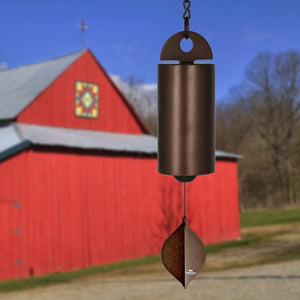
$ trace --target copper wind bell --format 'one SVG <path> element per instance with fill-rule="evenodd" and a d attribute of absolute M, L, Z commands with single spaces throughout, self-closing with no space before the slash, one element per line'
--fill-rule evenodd
<path fill-rule="evenodd" d="M 195 277 L 204 265 L 206 256 L 203 242 L 187 224 L 187 219 L 185 213 L 185 188 L 186 182 L 191 182 L 198 176 L 215 172 L 215 65 L 211 63 L 194 63 L 195 60 L 211 60 L 213 56 L 209 44 L 202 36 L 189 30 L 190 8 L 190 1 L 184 1 L 185 14 L 184 12 L 185 31 L 179 32 L 169 38 L 163 47 L 160 56 L 160 60 L 178 60 L 180 63 L 166 63 L 158 65 L 158 172 L 164 174 L 173 176 L 179 181 L 184 183 L 184 207 L 183 220 L 179 227 L 169 236 L 162 246 L 161 253 L 162 262 L 167 270 L 186 288 Z M 190 38 L 194 45 L 188 53 L 181 50 L 180 43 L 185 38 Z"/>

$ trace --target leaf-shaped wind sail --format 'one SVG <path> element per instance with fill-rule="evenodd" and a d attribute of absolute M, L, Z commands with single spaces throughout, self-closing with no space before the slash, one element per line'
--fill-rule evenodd
<path fill-rule="evenodd" d="M 206 257 L 205 247 L 203 242 L 187 224 L 186 224 L 185 217 L 181 224 L 167 239 L 164 243 L 161 250 L 161 256 L 162 262 L 166 269 L 179 281 L 180 281 L 184 288 L 187 288 L 188 284 L 193 280 L 204 265 Z"/>

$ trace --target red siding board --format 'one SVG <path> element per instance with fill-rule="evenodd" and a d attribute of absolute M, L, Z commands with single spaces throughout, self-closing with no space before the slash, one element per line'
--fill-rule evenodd
<path fill-rule="evenodd" d="M 83 129 L 98 130 L 123 133 L 131 133 L 135 134 L 144 133 L 148 133 L 147 129 L 124 97 L 114 84 L 105 71 L 94 57 L 90 51 L 86 51 L 68 68 L 26 108 L 17 116 L 17 121 L 22 123 L 35 124 L 50 126 L 65 127 Z M 75 84 L 77 80 L 95 83 L 99 85 L 99 115 L 97 119 L 84 118 L 75 116 Z"/>
<path fill-rule="evenodd" d="M 0 211 L 1 215 L 0 220 L 0 239 L 1 237 L 0 246 L 0 279 L 7 278 L 13 278 L 12 272 L 13 268 L 13 262 L 11 248 L 12 250 L 11 243 L 11 236 L 12 236 L 11 232 L 12 228 L 11 221 L 11 212 L 13 208 L 12 203 L 2 202 L 2 204 L 0 200 Z"/>

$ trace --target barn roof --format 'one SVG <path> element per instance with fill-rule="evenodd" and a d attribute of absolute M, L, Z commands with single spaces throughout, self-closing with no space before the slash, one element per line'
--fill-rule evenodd
<path fill-rule="evenodd" d="M 77 149 L 110 151 L 115 152 L 153 154 L 157 154 L 157 139 L 156 137 L 144 134 L 140 135 L 134 134 L 125 134 L 97 131 L 44 126 L 15 123 L 0 126 L 0 161 L 10 156 L 27 148 L 31 145 L 35 145 L 55 147 L 63 147 Z M 216 151 L 216 158 L 238 159 L 242 156 L 221 151 Z"/>
<path fill-rule="evenodd" d="M 72 54 L 34 64 L 22 66 L 0 71 L 0 119 L 13 119 L 25 108 L 44 90 L 68 67 L 77 59 L 80 57 L 83 52 L 81 51 Z"/>
<path fill-rule="evenodd" d="M 73 148 L 77 149 L 94 150 L 100 150 L 116 152 L 140 153 L 147 154 L 155 154 L 157 151 L 157 147 L 156 138 L 147 134 L 124 134 L 90 130 L 72 129 L 67 128 L 32 125 L 17 123 L 13 123 L 1 126 L 0 128 L 0 161 L 32 145 Z"/>
<path fill-rule="evenodd" d="M 57 127 L 30 125 L 17 123 L 15 126 L 24 140 L 28 140 L 33 144 L 45 146 L 59 146 L 73 148 L 96 150 L 102 150 L 124 152 L 135 152 L 152 154 L 157 152 L 156 138 L 147 134 L 125 134 L 108 132 L 91 130 L 73 129 Z"/>
<path fill-rule="evenodd" d="M 16 153 L 20 152 L 25 149 L 30 145 L 30 142 L 22 138 L 18 133 L 16 129 L 13 125 L 4 125 L 0 126 L 0 161 Z"/>

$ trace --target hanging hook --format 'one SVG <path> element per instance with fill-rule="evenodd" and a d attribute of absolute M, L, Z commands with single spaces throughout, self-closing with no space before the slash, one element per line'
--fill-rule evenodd
<path fill-rule="evenodd" d="M 188 39 L 189 37 L 189 20 L 186 16 L 185 21 L 184 28 L 185 34 L 185 38 Z"/>

